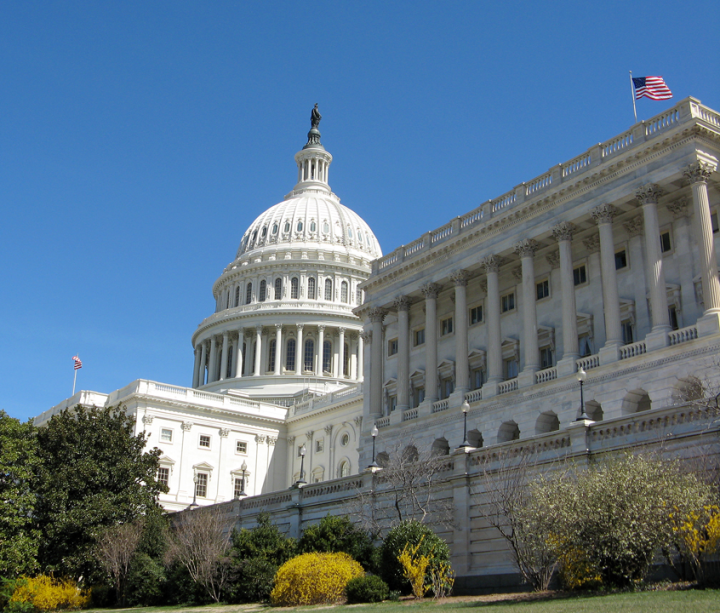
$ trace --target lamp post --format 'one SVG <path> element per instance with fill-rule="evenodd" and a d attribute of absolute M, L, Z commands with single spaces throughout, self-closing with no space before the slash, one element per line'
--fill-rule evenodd
<path fill-rule="evenodd" d="M 371 433 L 373 443 L 372 454 L 372 463 L 367 467 L 372 469 L 379 468 L 379 466 L 376 461 L 376 438 L 379 432 L 376 424 L 374 424 Z"/>
<path fill-rule="evenodd" d="M 304 479 L 304 459 L 306 452 L 306 447 L 304 443 L 300 450 L 301 460 L 301 467 L 299 479 L 296 483 L 297 485 L 306 484 L 306 482 Z"/>
<path fill-rule="evenodd" d="M 589 418 L 586 413 L 584 399 L 583 385 L 585 380 L 586 380 L 587 374 L 581 366 L 576 375 L 576 377 L 580 385 L 580 397 L 581 401 L 580 414 L 577 420 L 588 420 Z"/>
<path fill-rule="evenodd" d="M 245 484 L 247 469 L 247 465 L 244 460 L 241 466 L 241 490 L 237 497 L 243 497 L 247 495 L 245 491 Z"/>
<path fill-rule="evenodd" d="M 193 480 L 194 486 L 193 501 L 190 506 L 189 508 L 192 508 L 197 506 L 196 500 L 197 490 L 198 477 L 197 470 L 196 468 L 193 468 L 194 473 Z"/>
<path fill-rule="evenodd" d="M 463 441 L 458 449 L 464 448 L 471 447 L 471 446 L 467 439 L 467 414 L 469 410 L 469 403 L 465 399 L 461 406 L 463 414 L 464 422 L 464 428 Z"/>

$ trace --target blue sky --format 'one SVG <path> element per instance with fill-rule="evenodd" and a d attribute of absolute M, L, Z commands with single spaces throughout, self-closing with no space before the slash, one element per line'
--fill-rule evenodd
<path fill-rule="evenodd" d="M 329 179 L 334 191 L 371 225 L 386 253 L 633 125 L 629 76 L 663 75 L 676 97 L 668 102 L 638 101 L 638 117 L 648 119 L 690 94 L 716 109 L 720 108 L 720 77 L 717 64 L 719 13 L 715 2 L 520 2 L 75 2 L 4 2 L 0 4 L 0 312 L 0 409 L 25 420 L 70 396 L 73 374 L 71 357 L 78 352 L 84 363 L 77 388 L 109 392 L 139 378 L 189 386 L 193 360 L 190 336 L 200 321 L 214 311 L 211 286 L 235 253 L 244 230 L 264 210 L 282 199 L 297 179 L 293 156 L 305 142 L 311 106 L 320 103 L 322 141 L 334 157 Z"/>

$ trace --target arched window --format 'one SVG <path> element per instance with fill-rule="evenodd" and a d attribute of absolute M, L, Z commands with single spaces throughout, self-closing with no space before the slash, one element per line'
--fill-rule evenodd
<path fill-rule="evenodd" d="M 303 224 L 302 220 L 298 220 L 297 227 L 297 232 L 301 232 L 303 229 Z"/>
<path fill-rule="evenodd" d="M 308 280 L 308 299 L 314 300 L 315 298 L 316 280 L 312 277 L 311 276 Z"/>
<path fill-rule="evenodd" d="M 353 233 L 352 229 L 350 225 L 347 226 L 347 231 L 349 238 L 353 239 Z"/>
<path fill-rule="evenodd" d="M 346 281 L 341 282 L 341 300 L 344 304 L 348 302 L 348 285 Z"/>
<path fill-rule="evenodd" d="M 264 238 L 266 237 L 267 233 L 267 228 L 266 226 L 262 228 L 261 237 Z"/>
<path fill-rule="evenodd" d="M 341 478 L 350 476 L 350 463 L 346 460 L 342 460 L 338 468 L 338 477 Z"/>
<path fill-rule="evenodd" d="M 326 279 L 325 282 L 325 300 L 328 301 L 332 301 L 332 280 L 330 279 Z"/>
<path fill-rule="evenodd" d="M 310 231 L 314 233 L 315 231 L 316 233 L 316 223 L 315 221 L 311 221 L 310 227 Z"/>
<path fill-rule="evenodd" d="M 236 307 L 240 305 L 240 286 L 239 284 L 236 288 L 235 292 L 234 301 L 234 306 Z"/>
<path fill-rule="evenodd" d="M 362 289 L 358 289 L 360 288 L 356 289 L 356 304 L 361 306 L 363 298 L 362 297 Z"/>
<path fill-rule="evenodd" d="M 332 359 L 332 341 L 324 341 L 323 346 L 323 371 L 328 373 L 331 371 Z"/>
<path fill-rule="evenodd" d="M 314 340 L 310 339 L 305 340 L 304 357 L 304 371 L 313 371 L 314 353 Z"/>
<path fill-rule="evenodd" d="M 298 299 L 299 295 L 299 281 L 297 277 L 293 277 L 291 280 L 291 299 Z"/>
<path fill-rule="evenodd" d="M 279 228 L 277 223 L 274 223 L 272 227 L 272 233 L 273 235 L 277 234 Z"/>
<path fill-rule="evenodd" d="M 284 232 L 286 232 L 286 233 L 290 231 L 290 221 L 286 221 L 285 225 L 284 226 Z"/>
<path fill-rule="evenodd" d="M 250 304 L 252 297 L 252 284 L 250 281 L 247 285 L 246 292 L 246 304 Z"/>
<path fill-rule="evenodd" d="M 268 350 L 268 372 L 274 372 L 275 368 L 276 341 L 276 339 L 271 339 L 269 343 Z"/>
<path fill-rule="evenodd" d="M 275 293 L 274 298 L 276 300 L 280 300 L 282 297 L 282 279 L 280 278 L 275 279 L 274 288 Z"/>
<path fill-rule="evenodd" d="M 329 233 L 330 229 L 330 227 L 327 221 L 324 221 L 323 223 L 323 227 L 322 229 L 325 234 Z"/>
<path fill-rule="evenodd" d="M 267 281 L 263 280 L 260 283 L 259 301 L 263 303 L 266 299 L 266 282 Z"/>
<path fill-rule="evenodd" d="M 360 230 L 358 230 L 357 233 L 358 240 L 361 244 L 363 241 L 362 234 Z"/>
<path fill-rule="evenodd" d="M 286 364 L 286 370 L 291 372 L 295 370 L 295 366 L 296 362 L 295 360 L 296 354 L 296 340 L 292 338 L 287 341 Z"/>

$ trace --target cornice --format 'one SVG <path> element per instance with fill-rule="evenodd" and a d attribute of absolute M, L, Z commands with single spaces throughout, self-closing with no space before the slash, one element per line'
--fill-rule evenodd
<path fill-rule="evenodd" d="M 321 408 L 311 410 L 296 416 L 291 416 L 291 407 L 289 407 L 288 414 L 286 421 L 287 424 L 296 423 L 306 419 L 313 418 L 326 413 L 348 407 L 358 402 L 362 405 L 364 395 L 360 394 L 359 395 L 346 399 L 341 400 L 337 402 Z"/>

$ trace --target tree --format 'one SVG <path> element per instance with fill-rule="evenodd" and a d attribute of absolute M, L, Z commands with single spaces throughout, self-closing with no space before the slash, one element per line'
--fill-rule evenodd
<path fill-rule="evenodd" d="M 144 522 L 140 519 L 133 522 L 123 524 L 106 529 L 99 537 L 96 550 L 99 560 L 111 577 L 117 594 L 117 601 L 122 607 L 125 603 L 125 592 L 126 580 L 134 557 L 143 532 Z"/>
<path fill-rule="evenodd" d="M 187 511 L 174 517 L 166 558 L 167 563 L 178 562 L 187 570 L 194 582 L 202 586 L 213 601 L 219 602 L 228 580 L 230 568 L 228 556 L 232 526 L 236 518 L 225 513 L 222 508 L 215 506 Z"/>
<path fill-rule="evenodd" d="M 147 439 L 143 433 L 134 436 L 134 416 L 128 415 L 120 407 L 92 408 L 77 407 L 53 416 L 45 427 L 38 429 L 38 450 L 42 463 L 38 476 L 36 520 L 42 535 L 39 557 L 41 565 L 46 571 L 91 581 L 99 577 L 101 571 L 95 553 L 96 540 L 108 528 L 129 522 L 158 510 L 157 495 L 166 488 L 156 480 L 160 450 L 144 451 Z"/>
<path fill-rule="evenodd" d="M 40 460 L 38 456 L 36 431 L 31 422 L 23 423 L 16 419 L 9 417 L 4 411 L 0 411 L 0 502 L 0 576 L 9 578 L 31 573 L 37 566 L 38 534 L 33 528 L 31 519 L 36 507 L 35 480 Z"/>

